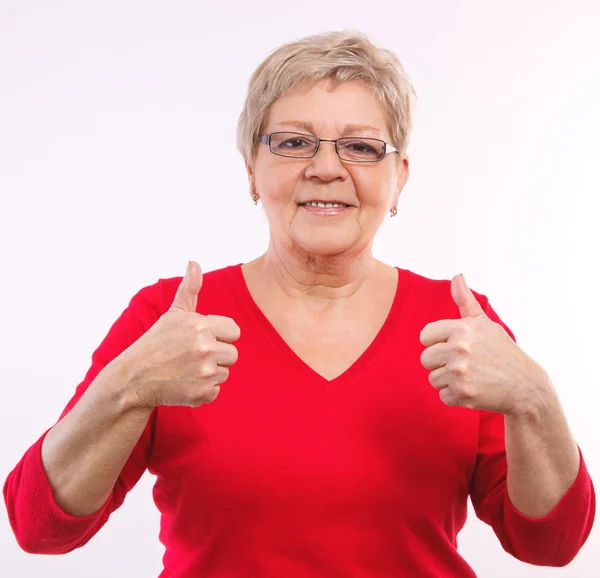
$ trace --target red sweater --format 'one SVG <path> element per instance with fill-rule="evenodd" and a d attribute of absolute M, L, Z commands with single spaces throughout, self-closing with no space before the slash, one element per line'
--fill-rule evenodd
<path fill-rule="evenodd" d="M 532 564 L 558 566 L 567 564 L 578 552 L 591 530 L 595 511 L 595 492 L 583 458 L 577 479 L 553 511 L 542 519 L 529 518 L 513 508 L 507 494 L 503 415 L 443 405 L 428 379 L 428 371 L 420 364 L 420 331 L 429 321 L 460 317 L 447 280 L 433 280 L 399 268 L 398 290 L 388 317 L 372 344 L 346 372 L 329 382 L 312 370 L 289 348 L 252 299 L 238 265 L 205 274 L 197 312 L 230 316 L 240 325 L 239 358 L 215 403 L 198 408 L 160 407 L 155 410 L 105 505 L 94 514 L 80 519 L 64 513 L 54 501 L 40 458 L 41 437 L 26 453 L 5 481 L 4 494 L 10 520 L 19 545 L 28 552 L 60 554 L 80 547 L 93 537 L 147 468 L 157 478 L 152 497 L 161 514 L 160 540 L 165 547 L 163 578 L 224 577 L 359 577 L 471 577 L 476 575 L 457 551 L 457 534 L 465 523 L 469 496 L 480 519 L 491 525 L 507 553 Z M 70 409 L 102 368 L 144 333 L 169 308 L 181 278 L 163 279 L 137 293 L 93 355 L 91 367 L 62 415 Z M 481 294 L 474 293 L 488 315 L 514 337 Z"/>

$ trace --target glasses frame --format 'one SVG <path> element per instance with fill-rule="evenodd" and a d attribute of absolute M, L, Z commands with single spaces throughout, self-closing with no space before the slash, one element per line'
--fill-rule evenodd
<path fill-rule="evenodd" d="M 388 143 L 383 140 L 372 137 L 343 137 L 336 139 L 324 139 L 308 134 L 289 131 L 278 131 L 271 133 L 262 135 L 258 138 L 260 142 L 269 146 L 269 149 L 272 154 L 286 158 L 294 158 L 302 160 L 314 158 L 320 149 L 321 142 L 328 142 L 335 143 L 335 149 L 338 156 L 342 162 L 365 163 L 375 163 L 380 162 L 385 159 L 386 155 L 394 152 L 398 153 L 398 151 L 392 144 Z M 382 157 L 375 160 L 355 160 L 345 159 L 340 156 L 338 145 L 338 140 L 357 139 L 374 140 L 383 143 L 384 149 Z M 284 155 L 273 151 L 271 144 L 272 136 L 277 134 L 289 134 L 308 137 L 318 141 L 317 146 L 314 152 L 311 156 L 306 156 L 300 157 L 288 155 Z"/>

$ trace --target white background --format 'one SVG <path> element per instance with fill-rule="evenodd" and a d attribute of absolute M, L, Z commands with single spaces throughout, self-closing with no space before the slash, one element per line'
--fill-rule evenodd
<path fill-rule="evenodd" d="M 419 95 L 410 149 L 411 173 L 394 220 L 387 220 L 376 242 L 376 255 L 388 262 L 434 278 L 449 278 L 462 271 L 471 287 L 486 295 L 526 352 L 546 368 L 556 386 L 594 480 L 600 485 L 598 348 L 600 344 L 598 297 L 600 122 L 599 104 L 600 9 L 594 0 L 456 1 L 257 1 L 246 3 L 126 1 L 105 0 L 101 2 L 0 0 L 0 301 L 2 308 L 0 328 L 0 478 L 2 482 L 27 448 L 56 418 L 88 368 L 92 353 L 136 290 L 161 278 L 182 274 L 188 259 L 199 260 L 205 271 L 252 259 L 265 250 L 268 231 L 262 208 L 251 205 L 243 162 L 235 147 L 235 130 L 249 77 L 257 65 L 278 45 L 311 33 L 340 28 L 360 28 L 379 45 L 397 51 Z M 151 577 L 159 574 L 163 549 L 157 539 L 159 519 L 150 494 L 153 479 L 146 474 L 120 509 L 87 547 L 65 556 L 31 556 L 20 551 L 0 507 L 0 574 L 13 577 Z M 475 518 L 470 507 L 470 518 L 459 538 L 459 550 L 481 577 L 593 577 L 600 567 L 600 524 L 572 564 L 560 569 L 532 567 L 510 557 L 501 548 L 491 529 Z"/>

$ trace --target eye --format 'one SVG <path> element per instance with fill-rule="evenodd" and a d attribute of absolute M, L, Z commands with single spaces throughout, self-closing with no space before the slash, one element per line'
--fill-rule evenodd
<path fill-rule="evenodd" d="M 349 143 L 345 143 L 345 147 L 354 152 L 361 153 L 371 154 L 372 153 L 376 153 L 376 150 L 372 146 L 367 143 L 363 141 L 354 141 Z"/>
<path fill-rule="evenodd" d="M 299 148 L 303 146 L 310 146 L 311 143 L 304 139 L 296 137 L 294 138 L 288 139 L 279 144 L 279 147 L 288 148 Z"/>
<path fill-rule="evenodd" d="M 383 144 L 374 139 L 349 139 L 343 141 L 340 143 L 341 147 L 340 154 L 344 159 L 362 161 L 374 161 L 382 159 L 383 149 Z"/>

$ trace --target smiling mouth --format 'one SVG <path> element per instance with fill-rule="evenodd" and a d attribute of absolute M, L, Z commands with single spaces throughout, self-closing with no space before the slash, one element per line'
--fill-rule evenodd
<path fill-rule="evenodd" d="M 311 201 L 304 203 L 299 203 L 300 206 L 306 206 L 322 208 L 348 208 L 352 206 L 350 205 L 338 202 L 329 202 Z"/>

